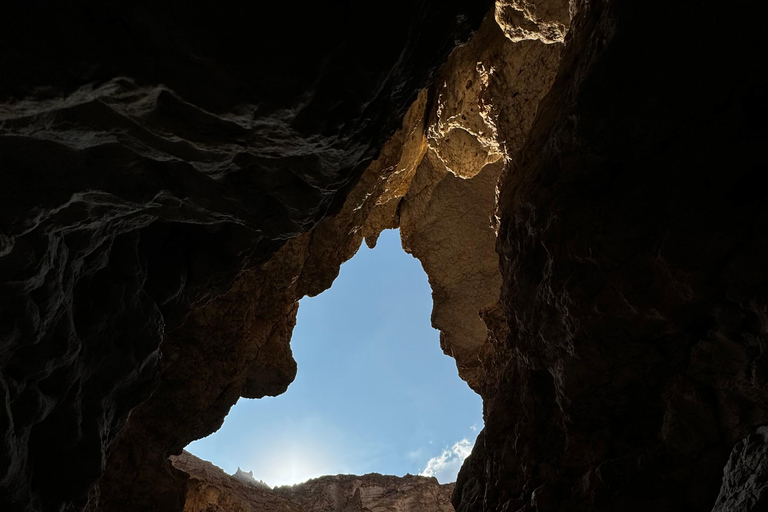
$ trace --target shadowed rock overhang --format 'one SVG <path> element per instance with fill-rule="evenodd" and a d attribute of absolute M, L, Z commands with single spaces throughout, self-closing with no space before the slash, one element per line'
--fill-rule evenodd
<path fill-rule="evenodd" d="M 328 289 L 342 263 L 386 228 L 400 227 L 404 248 L 422 261 L 433 290 L 433 325 L 441 331 L 441 348 L 455 358 L 460 376 L 484 398 L 485 427 L 460 474 L 452 500 L 458 511 L 761 510 L 763 452 L 767 415 L 768 207 L 763 192 L 768 85 L 752 56 L 768 54 L 760 31 L 743 29 L 742 12 L 761 20 L 757 2 L 736 1 L 725 14 L 715 2 L 500 0 L 495 3 L 399 2 L 371 17 L 346 5 L 186 9 L 174 3 L 105 7 L 86 2 L 33 14 L 36 4 L 12 2 L 9 18 L 20 21 L 2 33 L 0 91 L 0 160 L 4 182 L 0 190 L 1 384 L 6 406 L 0 413 L 0 500 L 12 509 L 181 510 L 196 484 L 167 460 L 189 442 L 216 430 L 237 398 L 281 394 L 296 375 L 289 344 L 299 298 Z M 470 42 L 449 52 L 475 28 Z"/>

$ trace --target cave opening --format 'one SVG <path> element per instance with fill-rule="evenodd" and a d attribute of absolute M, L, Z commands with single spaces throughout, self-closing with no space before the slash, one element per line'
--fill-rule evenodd
<path fill-rule="evenodd" d="M 216 433 L 187 445 L 187 450 L 233 474 L 240 468 L 271 486 L 293 485 L 322 475 L 379 473 L 396 475 L 417 474 L 436 477 L 441 483 L 453 482 L 464 459 L 470 452 L 483 421 L 481 399 L 458 375 L 455 360 L 440 351 L 439 332 L 430 325 L 432 305 L 431 289 L 420 262 L 402 250 L 398 230 L 388 230 L 382 233 L 374 250 L 363 248 L 343 266 L 332 287 L 318 296 L 302 298 L 290 346 L 299 369 L 295 380 L 283 395 L 255 400 L 241 399 L 230 411 L 223 425 Z"/>

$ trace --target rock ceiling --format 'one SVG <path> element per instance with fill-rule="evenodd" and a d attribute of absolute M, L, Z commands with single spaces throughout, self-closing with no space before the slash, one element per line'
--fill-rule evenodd
<path fill-rule="evenodd" d="M 4 510 L 182 511 L 197 481 L 168 460 L 187 444 L 216 430 L 237 398 L 282 394 L 296 374 L 289 343 L 300 297 L 325 291 L 363 241 L 373 247 L 381 230 L 399 226 L 404 248 L 422 262 L 433 290 L 433 325 L 441 331 L 441 350 L 455 358 L 459 374 L 484 400 L 485 427 L 459 476 L 452 500 L 457 511 L 753 511 L 761 510 L 764 439 L 758 427 L 768 423 L 768 207 L 764 192 L 767 82 L 751 56 L 767 55 L 764 38 L 732 13 L 753 11 L 754 3 L 739 2 L 726 14 L 709 0 L 691 6 L 682 1 L 536 0 L 390 2 L 374 15 L 353 3 L 213 4 L 196 9 L 176 0 L 107 6 L 84 0 L 64 7 L 12 1 L 0 39 L 0 278 L 0 384 L 5 406 L 0 413 L 0 499 Z"/>

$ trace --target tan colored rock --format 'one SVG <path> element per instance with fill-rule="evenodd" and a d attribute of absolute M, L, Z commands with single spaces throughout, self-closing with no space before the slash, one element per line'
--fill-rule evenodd
<path fill-rule="evenodd" d="M 454 512 L 450 499 L 455 484 L 439 484 L 435 478 L 409 475 L 402 477 L 368 474 L 363 476 L 347 475 L 325 476 L 301 484 L 271 489 L 254 480 L 249 482 L 246 473 L 239 472 L 234 476 L 228 475 L 221 469 L 184 451 L 181 455 L 172 457 L 174 467 L 189 475 L 184 512 Z"/>
<path fill-rule="evenodd" d="M 470 42 L 452 53 L 431 90 L 424 90 L 405 116 L 402 127 L 388 140 L 377 159 L 368 167 L 337 215 L 325 219 L 309 234 L 286 245 L 303 247 L 282 252 L 299 251 L 305 259 L 291 264 L 300 271 L 290 284 L 294 302 L 306 295 L 316 295 L 330 287 L 342 264 L 356 253 L 363 238 L 371 248 L 383 229 L 400 228 L 404 249 L 420 260 L 433 290 L 433 326 L 441 331 L 441 348 L 456 359 L 460 376 L 479 393 L 483 388 L 483 364 L 493 350 L 481 312 L 495 306 L 501 282 L 496 251 L 495 213 L 497 184 L 511 156 L 522 146 L 540 103 L 552 84 L 562 45 L 546 45 L 538 41 L 511 42 L 490 14 Z M 505 117 L 505 137 L 499 137 L 496 120 L 502 112 Z"/>
<path fill-rule="evenodd" d="M 520 148 L 535 117 L 539 103 L 552 85 L 562 45 L 545 45 L 537 41 L 511 42 L 490 15 L 468 44 L 454 51 L 442 71 L 435 90 L 436 101 L 430 116 L 427 154 L 418 167 L 410 189 L 400 205 L 400 226 L 404 249 L 421 261 L 433 291 L 432 325 L 441 331 L 441 349 L 456 359 L 460 376 L 476 391 L 481 392 L 489 376 L 483 368 L 493 349 L 487 327 L 480 315 L 481 311 L 492 307 L 498 299 L 501 282 L 496 251 L 495 213 L 497 184 L 511 156 Z M 504 138 L 499 137 L 496 119 L 502 113 L 516 129 L 506 130 Z"/>
<path fill-rule="evenodd" d="M 496 0 L 495 19 L 506 35 L 511 41 L 516 42 L 528 40 L 536 40 L 548 44 L 563 42 L 569 26 L 571 16 L 569 0 Z"/>
<path fill-rule="evenodd" d="M 511 42 L 490 14 L 468 44 L 453 51 L 431 90 L 423 90 L 405 115 L 402 126 L 387 142 L 376 160 L 367 168 L 336 216 L 326 218 L 309 234 L 287 243 L 281 254 L 300 254 L 276 265 L 289 264 L 276 275 L 297 274 L 277 287 L 290 290 L 284 296 L 289 308 L 304 295 L 316 295 L 330 287 L 342 264 L 356 253 L 363 239 L 372 248 L 382 230 L 400 227 L 404 249 L 420 260 L 433 288 L 433 326 L 441 331 L 441 348 L 456 359 L 461 377 L 478 393 L 482 388 L 481 366 L 491 348 L 487 341 L 488 330 L 479 313 L 494 306 L 501 283 L 495 246 L 496 186 L 511 156 L 521 147 L 537 112 L 538 104 L 551 87 L 562 45 L 546 45 L 538 41 Z M 506 117 L 504 138 L 499 137 L 496 120 L 501 113 Z M 263 364 L 253 374 L 263 375 Z"/>
<path fill-rule="evenodd" d="M 480 361 L 477 356 L 486 340 L 488 330 L 479 315 L 480 310 L 497 300 L 501 282 L 495 250 L 495 236 L 490 219 L 495 206 L 494 191 L 503 166 L 501 162 L 486 166 L 473 179 L 462 179 L 439 168 L 440 162 L 431 151 L 419 168 L 419 177 L 438 175 L 439 180 L 426 186 L 431 190 L 407 196 L 403 203 L 401 218 L 401 234 L 405 248 L 420 260 L 429 278 L 433 301 L 432 325 L 441 331 L 441 346 L 445 353 L 455 358 L 461 376 L 477 391 L 481 389 Z"/>
<path fill-rule="evenodd" d="M 117 474 L 108 471 L 101 479 L 102 488 L 115 489 L 109 494 L 102 494 L 100 508 L 106 509 L 130 499 L 152 501 L 155 487 L 176 488 L 180 494 L 183 488 L 180 475 L 167 461 L 167 451 L 178 453 L 190 442 L 210 434 L 220 427 L 228 410 L 241 396 L 255 398 L 282 394 L 295 377 L 296 369 L 289 342 L 296 316 L 295 283 L 305 258 L 309 237 L 304 235 L 289 241 L 269 260 L 261 266 L 241 274 L 228 293 L 209 301 L 192 311 L 184 325 L 167 333 L 163 345 L 163 385 L 154 391 L 153 397 L 134 409 L 131 422 L 123 429 L 114 444 L 107 463 L 115 467 L 126 467 L 138 460 L 143 460 L 142 471 L 135 479 L 130 489 L 122 485 Z"/>
<path fill-rule="evenodd" d="M 400 477 L 372 473 L 361 476 L 347 475 L 324 476 L 295 486 L 275 488 L 275 492 L 287 497 L 305 512 L 455 512 L 450 500 L 454 484 L 439 484 L 434 477 L 408 475 Z"/>

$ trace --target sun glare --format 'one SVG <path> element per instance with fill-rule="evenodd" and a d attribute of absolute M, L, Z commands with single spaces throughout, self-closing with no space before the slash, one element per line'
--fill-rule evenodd
<path fill-rule="evenodd" d="M 327 469 L 322 458 L 313 453 L 312 447 L 296 444 L 285 453 L 272 453 L 265 461 L 270 469 L 269 473 L 264 475 L 264 480 L 273 487 L 298 484 L 325 473 Z"/>

